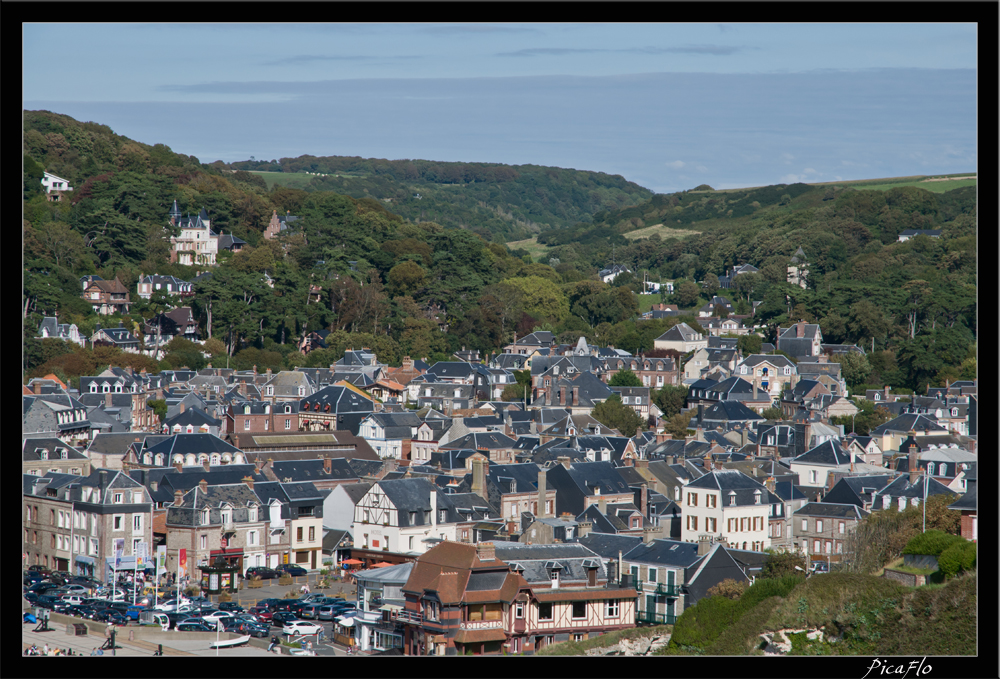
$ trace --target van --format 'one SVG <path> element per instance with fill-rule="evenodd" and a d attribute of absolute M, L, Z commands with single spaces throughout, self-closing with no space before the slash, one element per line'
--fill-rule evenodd
<path fill-rule="evenodd" d="M 85 598 L 77 594 L 66 594 L 59 597 L 62 601 L 69 605 L 77 606 L 82 605 Z"/>

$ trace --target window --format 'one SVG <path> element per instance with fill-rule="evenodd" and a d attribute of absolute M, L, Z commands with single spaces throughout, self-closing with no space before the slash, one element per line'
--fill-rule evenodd
<path fill-rule="evenodd" d="M 285 430 L 290 430 L 291 426 L 291 420 L 289 419 L 285 419 L 284 426 Z"/>
<path fill-rule="evenodd" d="M 824 548 L 825 546 L 825 553 L 827 554 L 831 554 L 832 552 L 832 542 L 830 541 L 825 541 Z"/>
<path fill-rule="evenodd" d="M 264 430 L 267 431 L 269 430 L 269 420 L 265 419 L 264 422 Z"/>
<path fill-rule="evenodd" d="M 274 392 L 274 390 L 273 386 L 268 386 L 266 389 L 266 395 L 269 396 L 273 396 Z"/>
<path fill-rule="evenodd" d="M 839 522 L 838 530 L 839 534 L 844 534 L 845 532 L 845 522 L 841 521 L 842 522 Z"/>
<path fill-rule="evenodd" d="M 249 530 L 251 531 L 247 531 L 247 544 L 250 546 L 256 546 L 258 543 L 258 531 L 254 530 Z"/>
<path fill-rule="evenodd" d="M 613 600 L 611 601 L 607 601 L 606 606 L 606 613 L 605 617 L 610 618 L 616 618 L 620 617 L 620 602 L 617 600 Z"/>
<path fill-rule="evenodd" d="M 113 502 L 116 504 L 122 504 L 123 502 L 123 493 L 117 492 L 119 493 L 114 493 L 114 497 Z"/>
<path fill-rule="evenodd" d="M 688 506 L 692 506 L 694 507 L 698 506 L 697 499 L 697 493 L 692 493 L 688 492 Z"/>
<path fill-rule="evenodd" d="M 139 544 L 142 542 L 141 538 L 134 538 L 132 541 L 132 555 L 138 555 Z"/>
<path fill-rule="evenodd" d="M 208 525 L 210 522 L 210 513 L 208 509 L 206 509 L 202 512 L 201 521 L 201 525 Z"/>
<path fill-rule="evenodd" d="M 717 519 L 710 517 L 706 519 L 706 529 L 710 532 L 714 533 L 717 529 Z"/>
<path fill-rule="evenodd" d="M 315 541 L 315 526 L 310 526 L 309 529 L 309 540 L 310 542 Z"/>
<path fill-rule="evenodd" d="M 244 422 L 244 430 L 248 431 L 250 428 L 250 419 L 245 419 Z"/>
<path fill-rule="evenodd" d="M 303 541 L 303 533 L 304 535 L 303 527 L 299 526 L 297 529 L 296 539 L 300 542 Z"/>
<path fill-rule="evenodd" d="M 572 602 L 572 619 L 586 619 L 586 602 L 581 601 L 577 602 Z"/>
<path fill-rule="evenodd" d="M 520 602 L 515 604 L 515 619 L 524 619 L 524 604 Z"/>
<path fill-rule="evenodd" d="M 557 569 L 554 569 L 550 570 L 550 580 L 554 581 L 558 581 L 559 577 L 559 570 Z"/>
<path fill-rule="evenodd" d="M 757 489 L 754 494 L 755 500 L 755 504 L 761 504 L 761 492 Z"/>
<path fill-rule="evenodd" d="M 637 405 L 641 405 L 641 397 L 635 397 L 635 404 Z"/>
<path fill-rule="evenodd" d="M 809 474 L 810 482 L 811 483 L 816 483 L 817 479 L 817 474 L 816 470 L 811 470 Z"/>
<path fill-rule="evenodd" d="M 835 549 L 837 554 L 842 554 L 843 552 L 843 544 L 841 541 L 837 541 Z"/>
<path fill-rule="evenodd" d="M 648 582 L 653 583 L 657 583 L 657 568 L 649 567 L 648 572 L 647 579 L 648 577 Z"/>
<path fill-rule="evenodd" d="M 200 541 L 199 545 L 201 550 L 208 549 L 208 539 L 207 535 L 203 534 L 200 537 Z"/>
<path fill-rule="evenodd" d="M 143 514 L 133 514 L 133 533 L 141 533 L 143 530 Z"/>
<path fill-rule="evenodd" d="M 717 505 L 717 497 L 713 494 L 709 494 L 707 497 L 707 502 L 706 506 L 714 509 Z"/>
<path fill-rule="evenodd" d="M 113 515 L 113 531 L 120 531 L 124 530 L 124 515 Z"/>
<path fill-rule="evenodd" d="M 818 540 L 814 540 L 813 547 L 813 553 L 820 553 L 820 541 Z"/>
<path fill-rule="evenodd" d="M 255 505 L 248 508 L 248 521 L 253 522 L 258 520 L 258 509 Z"/>
<path fill-rule="evenodd" d="M 538 608 L 539 614 L 539 620 L 553 620 L 553 605 L 549 602 L 544 603 L 540 603 Z"/>
<path fill-rule="evenodd" d="M 624 396 L 622 399 L 622 403 L 625 405 L 628 405 L 629 403 L 629 398 L 628 396 Z"/>

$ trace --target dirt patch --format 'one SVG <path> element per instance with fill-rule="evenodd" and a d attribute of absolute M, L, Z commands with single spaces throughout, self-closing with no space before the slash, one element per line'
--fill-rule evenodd
<path fill-rule="evenodd" d="M 977 179 L 977 176 L 963 176 L 961 177 L 953 177 L 933 178 L 922 180 L 925 182 L 935 182 L 956 180 Z"/>

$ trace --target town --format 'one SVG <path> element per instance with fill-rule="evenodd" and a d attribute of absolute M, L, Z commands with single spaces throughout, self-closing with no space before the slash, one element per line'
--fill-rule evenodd
<path fill-rule="evenodd" d="M 876 388 L 853 394 L 842 371 L 865 347 L 825 342 L 820 324 L 800 321 L 777 328 L 773 343 L 753 316 L 759 301 L 738 305 L 728 296 L 759 269 L 743 263 L 712 282 L 710 302 L 698 308 L 656 303 L 643 317 L 674 320 L 649 351 L 633 352 L 539 329 L 517 337 L 489 356 L 463 347 L 445 360 L 406 356 L 388 362 L 371 346 L 353 346 L 331 365 L 284 370 L 228 368 L 206 351 L 207 367 L 150 371 L 112 365 L 71 385 L 55 374 L 27 379 L 22 396 L 24 618 L 96 635 L 120 625 L 104 645 L 111 652 L 160 655 L 178 639 L 257 644 L 259 652 L 432 655 L 531 654 L 629 629 L 670 629 L 699 602 L 780 574 L 820 579 L 839 572 L 875 572 L 913 587 L 925 583 L 936 570 L 909 558 L 868 566 L 858 534 L 874 512 L 935 509 L 934 520 L 955 525 L 961 541 L 977 542 L 977 379 L 946 381 L 920 395 Z M 153 273 L 139 276 L 134 288 L 92 274 L 82 277 L 78 294 L 100 317 L 120 315 L 139 300 L 166 300 L 141 329 L 97 323 L 89 336 L 55 316 L 43 317 L 35 338 L 163 359 L 178 338 L 204 348 L 199 323 L 188 304 L 195 282 Z M 170 238 L 169 260 L 211 271 L 220 252 L 239 252 L 246 241 L 214 230 L 208 212 L 183 216 L 175 201 L 165 219 L 178 235 Z M 787 282 L 805 289 L 810 263 L 801 247 L 787 263 Z M 274 212 L 262 235 L 269 240 L 296 228 L 297 216 Z M 294 339 L 303 355 L 326 348 L 330 330 L 313 330 Z M 70 187 L 65 179 L 46 173 L 42 182 L 52 201 Z M 633 271 L 615 263 L 595 274 L 604 284 Z M 940 238 L 940 230 L 909 230 L 899 240 Z M 655 293 L 674 293 L 672 282 L 646 285 Z M 873 424 L 861 435 L 854 427 L 858 418 Z"/>

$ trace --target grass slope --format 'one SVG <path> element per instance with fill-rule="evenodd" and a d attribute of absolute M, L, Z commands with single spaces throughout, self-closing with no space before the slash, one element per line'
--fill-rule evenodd
<path fill-rule="evenodd" d="M 584 655 L 587 650 L 613 646 L 623 639 L 632 640 L 645 637 L 651 637 L 670 633 L 673 628 L 670 624 L 660 626 L 640 627 L 606 633 L 597 637 L 578 642 L 568 641 L 550 645 L 538 651 L 535 655 L 543 656 L 547 655 L 566 656 Z"/>

